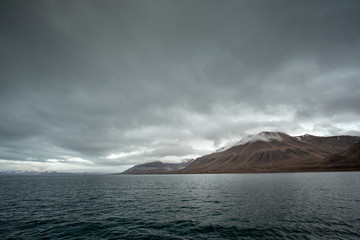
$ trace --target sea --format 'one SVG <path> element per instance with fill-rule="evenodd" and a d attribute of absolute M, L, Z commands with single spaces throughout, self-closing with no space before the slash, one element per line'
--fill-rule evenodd
<path fill-rule="evenodd" d="M 6 175 L 0 176 L 0 239 L 198 239 L 353 239 L 360 239 L 360 172 L 318 172 L 314 173 L 225 174 L 173 175 Z"/>

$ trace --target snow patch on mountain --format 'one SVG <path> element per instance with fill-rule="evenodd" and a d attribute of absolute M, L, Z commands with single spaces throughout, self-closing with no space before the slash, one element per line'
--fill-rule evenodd
<path fill-rule="evenodd" d="M 244 145 L 247 143 L 250 143 L 260 141 L 267 142 L 275 140 L 280 141 L 282 141 L 283 140 L 279 133 L 275 132 L 261 132 L 261 133 L 254 135 L 250 135 L 244 138 L 237 142 L 223 147 L 215 151 L 218 152 L 222 152 L 235 146 Z"/>

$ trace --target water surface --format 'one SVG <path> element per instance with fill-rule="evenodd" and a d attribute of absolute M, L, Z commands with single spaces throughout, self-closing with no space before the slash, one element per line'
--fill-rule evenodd
<path fill-rule="evenodd" d="M 102 175 L 84 176 L 58 175 L 18 176 L 0 176 L 0 239 L 43 239 L 47 238 L 72 239 L 246 239 L 360 239 L 360 172 L 334 172 L 330 173 L 231 174 L 187 175 Z"/>

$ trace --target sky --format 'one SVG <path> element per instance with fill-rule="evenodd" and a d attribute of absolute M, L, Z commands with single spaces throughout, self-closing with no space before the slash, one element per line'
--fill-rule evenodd
<path fill-rule="evenodd" d="M 127 1 L 69 0 L 1 0 L 0 5 L 0 171 L 39 171 L 119 173 L 136 164 L 153 161 L 176 162 L 201 156 L 247 136 L 264 131 L 278 131 L 293 135 L 311 134 L 323 136 L 340 135 L 360 135 L 360 0 L 285 0 L 281 1 L 231 0 L 131 0 Z"/>

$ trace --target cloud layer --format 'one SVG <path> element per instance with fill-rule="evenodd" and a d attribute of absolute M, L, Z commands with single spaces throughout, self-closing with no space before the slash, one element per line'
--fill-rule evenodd
<path fill-rule="evenodd" d="M 351 134 L 360 136 L 360 31 L 359 1 L 201 1 L 45 1 L 32 1 L 4 0 L 0 5 L 0 171 L 18 169 L 107 172 L 119 172 L 134 164 L 157 160 L 174 162 L 208 153 L 248 135 L 264 131 L 279 131 L 294 135 L 307 133 L 323 135 Z"/>

